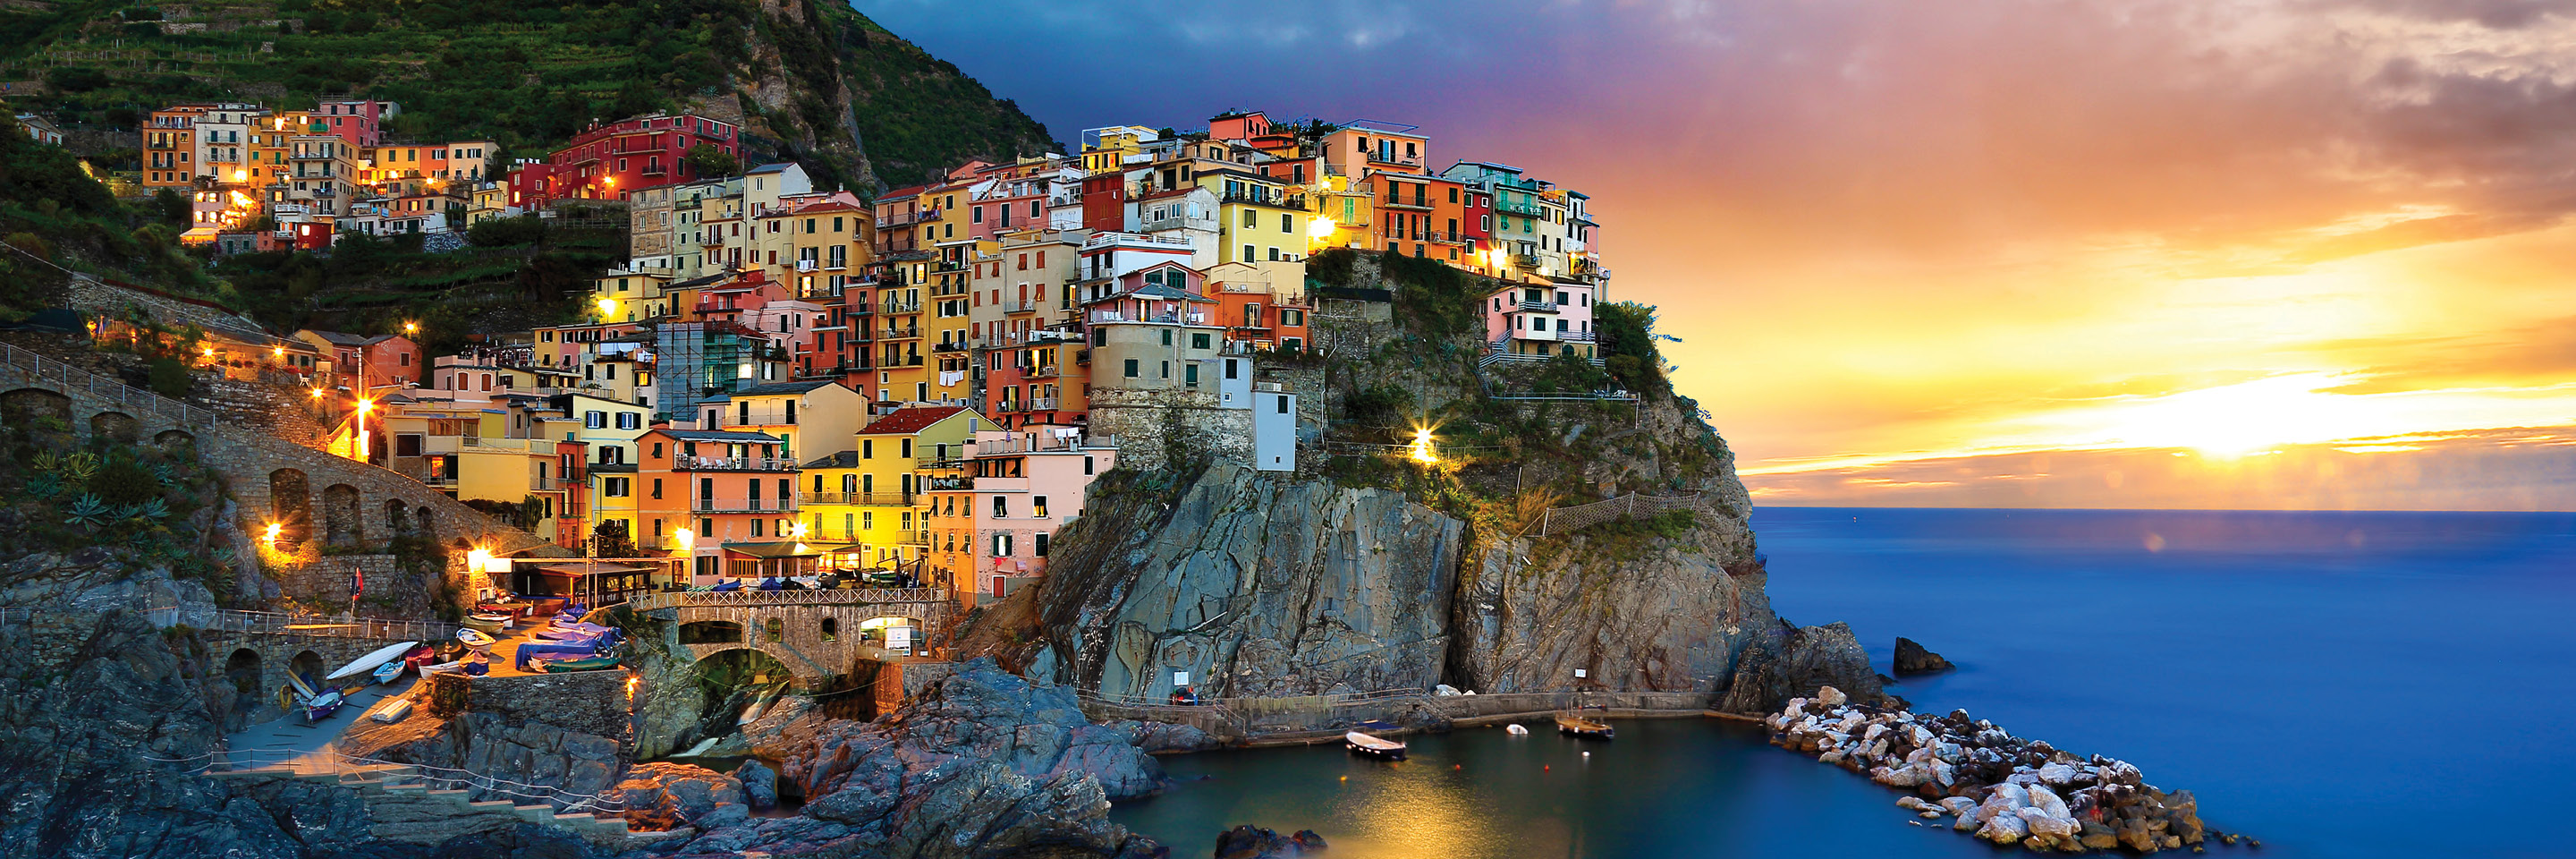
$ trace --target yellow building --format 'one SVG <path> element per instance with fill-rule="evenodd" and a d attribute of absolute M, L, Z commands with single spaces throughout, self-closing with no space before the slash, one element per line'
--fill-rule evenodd
<path fill-rule="evenodd" d="M 1303 260 L 1309 248 L 1307 198 L 1288 193 L 1285 183 L 1238 169 L 1202 170 L 1195 173 L 1199 184 L 1219 193 L 1219 234 L 1217 263 L 1253 263 Z"/>
<path fill-rule="evenodd" d="M 992 425 L 975 410 L 953 406 L 905 408 L 880 418 L 855 434 L 851 448 L 805 463 L 801 506 L 810 541 L 828 541 L 850 545 L 845 554 L 873 567 L 920 561 L 926 548 L 925 523 L 918 505 L 924 499 L 921 471 L 931 463 L 962 458 L 975 431 Z"/>
<path fill-rule="evenodd" d="M 591 316 L 599 322 L 635 322 L 663 314 L 655 312 L 663 307 L 663 290 L 672 281 L 667 271 L 640 270 L 636 271 L 615 271 L 596 279 L 588 304 Z"/>
<path fill-rule="evenodd" d="M 938 243 L 938 259 L 931 271 L 922 338 L 929 346 L 933 358 L 925 367 L 924 385 L 916 392 L 915 400 L 947 403 L 962 402 L 970 396 L 973 383 L 973 358 L 970 342 L 976 304 L 990 297 L 977 294 L 974 285 L 977 271 L 990 271 L 1002 266 L 998 240 L 969 238 Z"/>

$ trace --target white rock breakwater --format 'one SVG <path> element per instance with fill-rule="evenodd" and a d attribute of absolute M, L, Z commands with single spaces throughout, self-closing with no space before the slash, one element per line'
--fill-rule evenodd
<path fill-rule="evenodd" d="M 1971 718 L 1964 710 L 1936 717 L 1852 703 L 1842 691 L 1825 685 L 1814 698 L 1792 698 L 1780 713 L 1765 717 L 1775 745 L 1815 755 L 1821 761 L 1868 775 L 1873 781 L 1912 793 L 1897 802 L 1927 819 L 1954 817 L 1953 828 L 1999 844 L 2073 853 L 2124 848 L 2142 853 L 2187 848 L 2199 853 L 2205 840 L 2216 838 L 2233 845 L 2239 837 L 2210 831 L 2198 817 L 2195 797 L 2188 791 L 2165 792 L 2145 783 L 2136 766 L 2103 756 L 2078 757 L 2041 741 L 2015 737 L 1990 722 Z"/>

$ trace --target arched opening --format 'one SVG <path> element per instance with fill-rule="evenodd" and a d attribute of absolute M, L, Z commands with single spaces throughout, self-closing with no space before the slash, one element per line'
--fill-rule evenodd
<path fill-rule="evenodd" d="M 413 524 L 419 533 L 433 536 L 436 532 L 431 508 L 427 506 L 419 506 L 414 510 Z"/>
<path fill-rule="evenodd" d="M 304 472 L 293 468 L 279 468 L 270 473 L 270 492 L 271 522 L 282 525 L 281 537 L 284 542 L 299 542 L 309 537 L 311 521 L 311 497 L 308 479 Z"/>
<path fill-rule="evenodd" d="M 861 622 L 861 643 L 890 650 L 909 655 L 923 644 L 918 619 L 902 616 L 880 616 Z"/>
<path fill-rule="evenodd" d="M 392 535 L 407 535 L 411 533 L 407 506 L 399 499 L 390 499 L 385 503 L 386 526 Z"/>
<path fill-rule="evenodd" d="M 322 682 L 323 674 L 330 669 L 317 652 L 310 650 L 302 650 L 289 660 L 289 670 L 298 678 L 302 680 L 307 688 L 319 692 L 318 684 Z"/>
<path fill-rule="evenodd" d="M 705 706 L 712 707 L 722 702 L 736 690 L 744 686 L 777 683 L 790 679 L 791 674 L 781 661 L 767 653 L 754 649 L 745 648 L 715 653 L 697 663 L 695 671 L 708 695 Z"/>
<path fill-rule="evenodd" d="M 60 392 L 39 388 L 22 388 L 0 394 L 0 422 L 37 430 L 66 431 L 70 429 L 71 399 Z"/>
<path fill-rule="evenodd" d="M 727 621 L 701 621 L 682 624 L 679 631 L 680 644 L 738 644 L 744 642 L 744 627 L 738 623 Z"/>
<path fill-rule="evenodd" d="M 237 692 L 234 709 L 235 713 L 245 715 L 252 713 L 260 703 L 263 691 L 261 658 L 257 652 L 248 648 L 241 648 L 234 651 L 225 661 L 224 676 Z"/>
<path fill-rule="evenodd" d="M 826 616 L 819 621 L 818 628 L 818 637 L 821 642 L 828 643 L 838 642 L 838 627 L 837 618 Z"/>
<path fill-rule="evenodd" d="M 92 415 L 89 420 L 90 433 L 93 441 L 107 441 L 126 444 L 134 444 L 140 441 L 140 424 L 134 417 L 119 412 L 107 411 Z"/>
<path fill-rule="evenodd" d="M 763 623 L 763 642 L 772 644 L 783 643 L 784 637 L 784 624 L 782 619 L 773 617 Z"/>
<path fill-rule="evenodd" d="M 334 484 L 323 490 L 325 545 L 340 547 L 357 546 L 363 538 L 360 520 L 358 490 L 347 484 Z"/>
<path fill-rule="evenodd" d="M 195 439 L 193 434 L 182 430 L 172 429 L 163 431 L 155 435 L 154 442 L 165 451 L 174 452 L 195 446 Z"/>

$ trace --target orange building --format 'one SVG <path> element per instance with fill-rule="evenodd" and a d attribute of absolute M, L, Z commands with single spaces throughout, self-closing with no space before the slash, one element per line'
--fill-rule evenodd
<path fill-rule="evenodd" d="M 786 538 L 793 530 L 799 499 L 796 491 L 799 463 L 784 455 L 782 439 L 764 433 L 690 430 L 655 427 L 637 438 L 636 511 L 638 546 L 665 549 L 691 558 L 690 569 L 702 583 L 722 575 L 720 561 L 728 547 L 771 542 Z"/>
<path fill-rule="evenodd" d="M 208 104 L 183 104 L 152 111 L 141 131 L 143 186 L 152 189 L 166 187 L 185 188 L 191 186 L 200 166 L 194 159 L 198 151 L 196 121 L 215 106 Z"/>

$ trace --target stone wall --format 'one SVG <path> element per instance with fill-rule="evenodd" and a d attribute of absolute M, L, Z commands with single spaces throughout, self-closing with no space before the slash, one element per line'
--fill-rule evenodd
<path fill-rule="evenodd" d="M 372 554 L 324 556 L 285 565 L 270 574 L 279 584 L 283 596 L 304 602 L 344 606 L 352 601 L 352 571 L 362 576 L 364 592 L 370 595 L 390 592 L 400 594 L 415 593 L 422 590 L 418 576 L 398 576 L 395 555 Z"/>
<path fill-rule="evenodd" d="M 1252 416 L 1249 410 L 1221 408 L 1214 392 L 1110 389 L 1094 388 L 1089 399 L 1089 429 L 1093 435 L 1115 435 L 1119 440 L 1121 462 L 1148 469 L 1210 455 L 1218 461 L 1249 464 L 1253 458 Z"/>
<path fill-rule="evenodd" d="M 615 739 L 623 745 L 629 741 L 631 718 L 630 674 L 624 671 L 605 670 L 540 675 L 466 678 L 459 675 L 439 675 L 437 681 L 466 683 L 466 711 L 494 715 L 514 724 L 536 722 L 566 730 Z"/>

